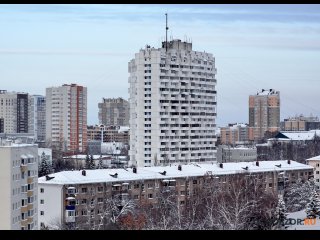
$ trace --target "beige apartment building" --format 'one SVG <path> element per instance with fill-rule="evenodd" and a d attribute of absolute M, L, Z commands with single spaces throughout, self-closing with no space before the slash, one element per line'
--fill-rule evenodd
<path fill-rule="evenodd" d="M 87 145 L 87 88 L 85 87 L 74 84 L 69 85 L 65 83 L 63 86 L 46 88 L 46 141 L 57 147 L 61 147 L 64 151 L 77 152 L 85 152 Z"/>
<path fill-rule="evenodd" d="M 182 207 L 185 204 L 188 197 L 194 193 L 197 189 L 201 188 L 208 177 L 213 176 L 217 183 L 227 187 L 227 186 L 237 174 L 251 175 L 260 181 L 265 185 L 266 191 L 271 191 L 277 193 L 281 193 L 284 187 L 294 182 L 299 178 L 306 180 L 313 177 L 313 167 L 293 161 L 281 160 L 283 161 L 241 162 L 237 163 L 203 164 L 174 165 L 168 166 L 109 169 L 86 170 L 80 171 L 66 171 L 53 174 L 38 179 L 39 189 L 39 227 L 44 226 L 52 227 L 63 224 L 68 224 L 76 228 L 85 222 L 90 221 L 91 226 L 98 226 L 102 214 L 105 210 L 105 200 L 114 196 L 118 196 L 123 200 L 131 199 L 143 203 L 155 203 L 158 192 L 163 190 L 170 189 L 176 192 L 178 196 L 177 200 Z"/>
<path fill-rule="evenodd" d="M 247 124 L 237 123 L 235 124 L 228 124 L 228 126 L 226 127 L 221 127 L 220 130 L 221 144 L 233 145 L 240 144 L 245 144 L 249 142 L 249 128 Z"/>
<path fill-rule="evenodd" d="M 38 229 L 37 200 L 37 195 L 38 191 L 37 187 L 38 183 L 38 149 L 37 145 L 29 144 L 23 144 L 13 143 L 8 140 L 1 140 L 0 145 L 0 187 L 1 191 L 0 206 L 0 230 L 34 230 Z"/>
<path fill-rule="evenodd" d="M 87 131 L 88 140 L 99 140 L 102 142 L 119 142 L 123 143 L 127 145 L 129 144 L 129 127 L 127 126 L 107 126 L 100 124 L 102 125 L 88 126 Z"/>
<path fill-rule="evenodd" d="M 263 90 L 255 95 L 250 95 L 249 98 L 249 140 L 258 140 L 262 139 L 267 131 L 271 132 L 275 132 L 280 130 L 280 92 L 273 89 Z"/>

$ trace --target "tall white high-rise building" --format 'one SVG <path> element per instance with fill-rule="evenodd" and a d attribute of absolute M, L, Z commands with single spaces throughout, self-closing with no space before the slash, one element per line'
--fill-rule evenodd
<path fill-rule="evenodd" d="M 29 133 L 33 133 L 36 141 L 41 142 L 45 141 L 46 121 L 46 115 L 45 111 L 46 109 L 46 105 L 45 96 L 37 95 L 31 95 L 29 98 L 29 102 L 30 106 L 29 109 L 30 111 L 29 116 L 30 114 L 29 123 Z"/>
<path fill-rule="evenodd" d="M 38 183 L 38 150 L 37 145 L 12 143 L 9 141 L 2 140 L 0 143 L 0 187 L 1 191 L 0 206 L 0 230 L 34 230 L 38 229 L 37 200 L 37 195 L 38 191 L 37 187 Z"/>
<path fill-rule="evenodd" d="M 85 152 L 87 145 L 87 88 L 85 87 L 74 84 L 69 85 L 65 83 L 63 86 L 46 88 L 46 141 L 53 144 L 53 145 L 61 148 L 65 151 L 76 152 Z"/>
<path fill-rule="evenodd" d="M 129 90 L 130 118 L 130 164 L 138 166 L 144 166 L 167 165 L 174 162 L 186 163 L 191 162 L 206 162 L 215 160 L 214 154 L 216 138 L 215 134 L 216 128 L 216 77 L 215 59 L 211 53 L 192 51 L 192 43 L 173 40 L 167 43 L 163 41 L 162 48 L 156 49 L 147 45 L 145 49 L 141 49 L 129 63 L 129 80 L 130 86 Z"/>
<path fill-rule="evenodd" d="M 7 92 L 6 90 L 0 90 L 0 116 L 3 120 L 3 133 L 28 133 L 29 109 L 29 103 L 28 105 L 29 98 L 28 93 Z"/>

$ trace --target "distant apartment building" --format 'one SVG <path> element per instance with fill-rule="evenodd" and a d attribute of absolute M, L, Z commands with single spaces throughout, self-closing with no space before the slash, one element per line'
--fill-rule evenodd
<path fill-rule="evenodd" d="M 272 132 L 276 132 L 280 130 L 280 92 L 273 89 L 263 90 L 255 95 L 249 95 L 249 138 L 252 140 L 258 140 L 262 139 L 266 131 Z"/>
<path fill-rule="evenodd" d="M 0 179 L 1 177 L 0 186 L 1 190 L 0 207 L 0 230 L 34 230 L 38 229 L 38 218 L 37 199 L 38 191 L 37 187 L 38 183 L 38 160 L 37 145 L 29 144 L 19 144 L 13 143 L 9 140 L 2 140 L 0 143 Z"/>
<path fill-rule="evenodd" d="M 98 103 L 99 112 L 98 115 L 99 119 L 99 123 L 104 125 L 108 127 L 109 126 L 128 126 L 129 124 L 129 105 L 128 101 L 122 98 L 103 98 L 101 103 Z"/>
<path fill-rule="evenodd" d="M 314 116 L 307 117 L 300 115 L 301 116 L 291 117 L 283 120 L 285 121 L 281 122 L 281 130 L 284 131 L 307 131 L 311 130 L 320 129 L 320 122 L 318 117 L 312 117 Z"/>
<path fill-rule="evenodd" d="M 163 42 L 162 47 L 157 49 L 148 45 L 139 51 L 129 63 L 129 75 L 130 131 L 130 163 L 136 166 L 154 166 L 175 163 L 204 162 L 215 161 L 214 154 L 216 138 L 215 132 L 216 128 L 216 78 L 215 59 L 211 53 L 192 51 L 192 43 L 179 40 L 173 40 L 169 42 Z"/>
<path fill-rule="evenodd" d="M 109 126 L 107 127 L 103 125 L 97 125 L 93 126 L 88 126 L 87 131 L 88 136 L 88 140 L 99 140 L 105 142 L 119 142 L 123 143 L 127 145 L 129 144 L 129 127 L 127 126 Z"/>
<path fill-rule="evenodd" d="M 317 157 L 311 157 L 313 158 L 306 159 L 306 163 L 314 168 L 314 181 L 316 185 L 318 190 L 320 189 L 320 156 L 315 156 Z"/>
<path fill-rule="evenodd" d="M 257 159 L 257 149 L 254 147 L 248 147 L 240 146 L 232 147 L 225 145 L 219 145 L 217 151 L 217 162 L 223 163 L 230 162 L 249 162 L 256 161 Z"/>
<path fill-rule="evenodd" d="M 3 120 L 3 133 L 28 133 L 29 110 L 28 97 L 28 93 L 24 93 L 8 92 L 5 90 L 0 90 L 0 116 Z"/>
<path fill-rule="evenodd" d="M 74 152 L 85 152 L 87 145 L 87 88 L 85 87 L 74 84 L 69 85 L 65 83 L 63 86 L 46 88 L 46 141 L 55 146 L 59 147 L 65 151 Z"/>
<path fill-rule="evenodd" d="M 66 224 L 72 228 L 88 228 L 88 226 L 99 226 L 102 214 L 106 209 L 106 200 L 110 199 L 117 196 L 125 203 L 129 198 L 139 203 L 148 203 L 152 204 L 158 201 L 156 197 L 160 191 L 169 190 L 175 191 L 178 195 L 177 200 L 182 207 L 185 205 L 188 198 L 194 194 L 197 190 L 202 188 L 208 178 L 214 176 L 218 183 L 227 189 L 229 184 L 233 181 L 234 177 L 241 174 L 245 175 L 249 174 L 253 176 L 265 187 L 266 191 L 278 193 L 284 190 L 284 182 L 290 184 L 299 178 L 306 180 L 313 176 L 313 167 L 292 161 L 265 161 L 263 162 L 247 162 L 212 164 L 196 164 L 163 166 L 153 167 L 106 169 L 75 171 L 67 171 L 51 174 L 47 177 L 40 177 L 38 180 L 39 188 L 39 226 L 47 226 L 52 228 Z"/>
<path fill-rule="evenodd" d="M 221 127 L 220 130 L 220 138 L 221 144 L 228 144 L 232 145 L 241 144 L 245 144 L 249 142 L 249 128 L 247 124 L 237 123 L 233 124 L 228 124 L 228 126 L 226 127 Z"/>
<path fill-rule="evenodd" d="M 30 100 L 30 108 L 29 129 L 29 133 L 33 133 L 37 142 L 44 142 L 45 140 L 46 126 L 46 101 L 45 96 L 37 95 L 30 95 L 29 102 Z"/>

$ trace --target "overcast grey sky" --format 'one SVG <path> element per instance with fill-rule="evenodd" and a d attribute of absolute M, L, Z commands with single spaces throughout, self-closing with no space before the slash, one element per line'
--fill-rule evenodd
<path fill-rule="evenodd" d="M 217 124 L 222 125 L 233 122 L 248 122 L 248 96 L 264 88 L 273 88 L 280 91 L 281 103 L 281 119 L 301 113 L 307 115 L 311 113 L 320 116 L 319 96 L 320 84 L 320 5 L 221 5 L 103 5 L 0 5 L 0 89 L 11 91 L 23 91 L 32 94 L 45 94 L 45 87 L 58 86 L 67 83 L 76 83 L 88 87 L 88 124 L 98 124 L 98 102 L 104 97 L 119 97 L 128 98 L 128 63 L 140 49 L 147 44 L 158 48 L 165 35 L 165 11 L 169 16 L 169 35 L 183 40 L 186 36 L 192 40 L 194 50 L 213 53 L 216 59 L 218 103 L 217 108 Z"/>

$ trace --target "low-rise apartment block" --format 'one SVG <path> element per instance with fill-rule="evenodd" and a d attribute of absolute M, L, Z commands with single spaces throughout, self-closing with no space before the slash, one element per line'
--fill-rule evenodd
<path fill-rule="evenodd" d="M 167 188 L 176 191 L 180 205 L 185 204 L 187 198 L 194 193 L 195 190 L 203 185 L 208 176 L 213 176 L 217 180 L 219 184 L 229 184 L 234 176 L 238 174 L 251 175 L 255 177 L 265 186 L 266 190 L 278 193 L 283 191 L 284 186 L 288 186 L 299 178 L 306 180 L 313 177 L 313 167 L 289 160 L 283 160 L 279 161 L 249 162 L 231 163 L 209 164 L 196 164 L 133 168 L 109 169 L 70 171 L 59 172 L 48 176 L 38 178 L 39 190 L 39 228 L 42 226 L 60 226 L 64 224 L 68 224 L 76 228 L 83 222 L 90 221 L 94 224 L 98 225 L 101 218 L 101 214 L 105 211 L 105 200 L 115 196 L 119 197 L 123 200 L 132 199 L 141 203 L 153 203 L 156 199 L 157 194 L 162 190 Z"/>
<path fill-rule="evenodd" d="M 34 230 L 38 229 L 37 216 L 37 197 L 38 189 L 37 191 L 38 180 L 38 150 L 37 145 L 29 144 L 18 144 L 2 140 L 0 143 L 0 187 L 1 191 L 0 206 L 0 230 Z"/>
<path fill-rule="evenodd" d="M 318 190 L 319 188 L 320 190 L 320 155 L 318 156 L 307 159 L 306 160 L 307 164 L 313 167 L 314 169 L 314 180 Z"/>

